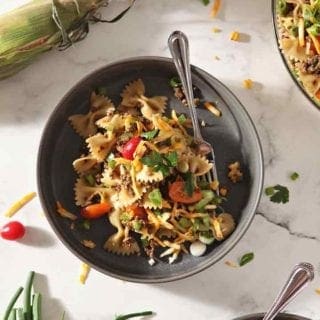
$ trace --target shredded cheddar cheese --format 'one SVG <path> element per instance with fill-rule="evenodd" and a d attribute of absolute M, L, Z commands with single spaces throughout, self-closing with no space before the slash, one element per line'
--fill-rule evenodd
<path fill-rule="evenodd" d="M 315 290 L 316 293 L 320 295 L 320 288 L 319 288 Z"/>
<path fill-rule="evenodd" d="M 226 265 L 233 268 L 238 268 L 238 265 L 235 263 L 231 261 L 225 261 L 225 265 Z"/>
<path fill-rule="evenodd" d="M 214 0 L 214 2 L 212 6 L 210 16 L 213 18 L 215 18 L 217 15 L 220 9 L 221 5 L 221 0 Z"/>
<path fill-rule="evenodd" d="M 239 41 L 240 35 L 240 33 L 236 31 L 232 31 L 230 35 L 230 40 L 235 41 Z"/>
<path fill-rule="evenodd" d="M 19 211 L 20 209 L 34 198 L 35 198 L 36 194 L 35 192 L 30 192 L 17 201 L 6 211 L 4 215 L 7 217 L 11 217 Z"/>
<path fill-rule="evenodd" d="M 213 33 L 217 33 L 221 32 L 221 29 L 217 28 L 218 27 L 213 27 L 212 30 Z"/>
<path fill-rule="evenodd" d="M 243 80 L 243 87 L 246 89 L 251 89 L 253 86 L 253 81 L 250 79 L 247 79 Z"/>
<path fill-rule="evenodd" d="M 209 102 L 205 102 L 204 104 L 205 108 L 214 114 L 215 116 L 220 117 L 222 115 L 220 110 L 215 106 L 211 103 Z"/>
<path fill-rule="evenodd" d="M 57 208 L 57 212 L 64 218 L 66 218 L 74 221 L 75 220 L 77 219 L 77 216 L 63 208 L 60 202 L 58 201 L 56 202 Z"/>
<path fill-rule="evenodd" d="M 81 266 L 79 278 L 80 283 L 84 285 L 85 284 L 90 272 L 91 268 L 90 266 L 84 263 L 82 263 Z"/>

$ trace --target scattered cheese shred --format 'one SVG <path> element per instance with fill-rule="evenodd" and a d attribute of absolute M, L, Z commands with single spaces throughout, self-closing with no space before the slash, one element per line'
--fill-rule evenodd
<path fill-rule="evenodd" d="M 85 284 L 90 272 L 91 268 L 90 266 L 84 263 L 82 263 L 81 266 L 79 278 L 80 283 L 84 285 Z"/>
<path fill-rule="evenodd" d="M 84 240 L 81 241 L 82 244 L 86 247 L 92 249 L 96 247 L 96 245 L 93 241 L 84 239 Z"/>
<path fill-rule="evenodd" d="M 215 116 L 220 117 L 222 115 L 220 110 L 215 106 L 211 103 L 209 102 L 205 102 L 204 104 L 205 108 L 214 114 Z"/>
<path fill-rule="evenodd" d="M 214 0 L 214 2 L 212 6 L 210 16 L 213 18 L 215 18 L 217 15 L 220 9 L 221 5 L 221 0 Z"/>
<path fill-rule="evenodd" d="M 220 57 L 216 55 L 214 57 L 215 60 L 220 60 Z"/>
<path fill-rule="evenodd" d="M 19 211 L 20 209 L 34 198 L 36 197 L 36 192 L 30 192 L 17 201 L 6 211 L 4 215 L 7 217 L 11 217 Z"/>
<path fill-rule="evenodd" d="M 233 268 L 238 268 L 238 265 L 235 263 L 231 261 L 225 261 L 225 265 L 226 265 Z"/>
<path fill-rule="evenodd" d="M 77 216 L 63 208 L 60 202 L 58 201 L 56 202 L 57 208 L 57 212 L 64 218 L 66 218 L 74 221 L 75 220 L 77 219 Z"/>
<path fill-rule="evenodd" d="M 212 30 L 213 33 L 220 33 L 221 31 L 222 30 L 216 27 L 213 27 Z"/>
<path fill-rule="evenodd" d="M 217 190 L 219 186 L 219 182 L 216 180 L 212 181 L 210 184 L 210 188 L 214 191 L 216 191 Z"/>
<path fill-rule="evenodd" d="M 315 290 L 316 293 L 320 295 L 320 288 L 319 288 Z"/>
<path fill-rule="evenodd" d="M 240 33 L 236 31 L 232 31 L 234 32 L 231 32 L 230 36 L 230 40 L 235 41 L 239 41 L 240 35 Z"/>
<path fill-rule="evenodd" d="M 251 89 L 253 86 L 253 81 L 250 79 L 247 79 L 243 80 L 243 87 L 246 89 Z"/>

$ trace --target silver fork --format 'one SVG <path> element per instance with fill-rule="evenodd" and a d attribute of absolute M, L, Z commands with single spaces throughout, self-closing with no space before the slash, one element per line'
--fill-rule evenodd
<path fill-rule="evenodd" d="M 194 101 L 193 88 L 192 84 L 191 71 L 189 60 L 189 45 L 187 36 L 183 32 L 179 31 L 174 31 L 169 37 L 168 41 L 168 45 L 176 68 L 181 81 L 184 93 L 188 104 L 194 131 L 194 139 L 198 146 L 199 152 L 210 156 L 209 162 L 212 164 L 212 170 L 207 173 L 205 177 L 205 180 L 210 183 L 214 180 L 219 182 L 217 173 L 214 149 L 210 143 L 204 140 L 201 134 L 196 108 Z M 219 186 L 216 191 L 217 195 L 219 195 Z"/>

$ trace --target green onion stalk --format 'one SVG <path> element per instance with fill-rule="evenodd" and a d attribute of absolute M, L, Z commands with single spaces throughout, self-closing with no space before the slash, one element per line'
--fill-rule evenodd
<path fill-rule="evenodd" d="M 96 22 L 117 22 L 129 10 L 135 0 L 131 0 L 129 7 L 127 8 L 111 20 L 106 20 L 102 19 L 98 10 L 109 5 L 110 0 L 23 0 L 10 0 L 10 6 L 16 3 L 16 7 L 9 9 L 6 7 L 7 1 L 0 2 L 0 79 L 10 76 L 28 65 L 40 54 L 53 48 L 64 50 L 76 42 L 84 39 L 89 32 L 89 23 Z"/>

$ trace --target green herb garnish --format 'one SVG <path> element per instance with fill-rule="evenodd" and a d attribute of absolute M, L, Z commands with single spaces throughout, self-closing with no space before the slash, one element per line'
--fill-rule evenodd
<path fill-rule="evenodd" d="M 195 206 L 195 210 L 199 212 L 203 211 L 205 206 L 211 201 L 215 198 L 213 191 L 209 190 L 201 190 L 202 198 Z"/>
<path fill-rule="evenodd" d="M 142 238 L 140 239 L 143 247 L 149 246 L 148 245 L 149 243 L 148 239 L 144 238 Z"/>
<path fill-rule="evenodd" d="M 175 152 L 171 152 L 166 155 L 162 155 L 158 152 L 152 151 L 150 154 L 141 158 L 141 162 L 149 167 L 150 167 L 155 171 L 161 171 L 164 176 L 168 176 L 170 172 L 170 168 L 176 166 L 177 164 L 177 153 Z"/>
<path fill-rule="evenodd" d="M 156 129 L 154 130 L 142 133 L 141 136 L 141 137 L 146 139 L 149 140 L 150 140 L 156 137 L 159 131 L 160 130 Z"/>
<path fill-rule="evenodd" d="M 289 8 L 287 4 L 286 0 L 278 0 L 278 2 L 277 9 L 280 15 L 282 16 L 286 16 L 288 14 L 289 10 Z"/>
<path fill-rule="evenodd" d="M 181 227 L 185 229 L 186 229 L 192 226 L 192 222 L 188 219 L 184 217 L 180 218 L 178 222 Z"/>
<path fill-rule="evenodd" d="M 182 84 L 180 78 L 175 76 L 176 77 L 172 77 L 169 82 L 169 83 L 172 88 L 176 88 L 177 87 L 182 86 Z"/>
<path fill-rule="evenodd" d="M 155 189 L 149 193 L 148 197 L 149 199 L 154 205 L 159 206 L 162 204 L 162 195 L 159 189 L 157 189 L 159 188 Z"/>
<path fill-rule="evenodd" d="M 90 230 L 91 224 L 91 222 L 90 221 L 86 219 L 86 221 L 85 219 L 82 223 L 82 227 L 86 230 Z"/>
<path fill-rule="evenodd" d="M 206 7 L 210 2 L 210 0 L 202 0 L 202 2 Z"/>
<path fill-rule="evenodd" d="M 240 268 L 241 267 L 252 261 L 254 258 L 254 253 L 252 252 L 244 254 L 240 259 L 239 264 Z"/>
<path fill-rule="evenodd" d="M 320 24 L 313 24 L 312 26 L 308 28 L 308 32 L 315 36 L 318 36 L 320 33 Z"/>
<path fill-rule="evenodd" d="M 293 172 L 290 176 L 290 179 L 293 181 L 297 180 L 299 178 L 299 174 L 297 172 Z"/>
<path fill-rule="evenodd" d="M 140 317 L 144 316 L 153 315 L 153 312 L 151 311 L 143 311 L 145 312 L 133 313 L 125 315 L 122 315 L 116 316 L 114 320 L 125 320 L 136 317 Z"/>
<path fill-rule="evenodd" d="M 288 202 L 289 200 L 289 191 L 287 187 L 278 184 L 272 187 L 269 187 L 265 189 L 265 194 L 270 197 L 270 201 L 277 203 L 282 203 L 284 204 Z"/>

